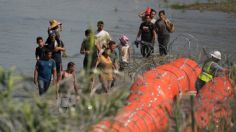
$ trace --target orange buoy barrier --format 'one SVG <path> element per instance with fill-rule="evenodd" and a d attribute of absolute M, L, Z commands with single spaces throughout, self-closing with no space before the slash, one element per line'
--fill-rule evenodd
<path fill-rule="evenodd" d="M 171 112 L 172 110 L 173 99 L 181 93 L 182 94 L 190 90 L 195 90 L 195 82 L 197 78 L 200 73 L 200 69 L 197 64 L 197 63 L 189 59 L 184 58 L 180 58 L 168 64 L 162 65 L 144 73 L 143 75 L 134 82 L 130 90 L 131 92 L 127 100 L 129 104 L 123 108 L 120 113 L 118 113 L 114 119 L 110 120 L 102 121 L 92 127 L 92 131 L 97 132 L 115 131 L 124 132 L 128 131 L 133 132 L 151 131 L 149 132 L 157 131 L 163 131 L 167 128 L 168 122 L 168 116 L 167 112 Z"/>
<path fill-rule="evenodd" d="M 197 128 L 198 129 L 206 128 L 209 125 L 214 124 L 215 127 L 221 131 L 220 129 L 225 126 L 221 126 L 222 122 L 220 121 L 224 120 L 225 122 L 223 123 L 227 123 L 227 126 L 230 126 L 231 120 L 232 109 L 230 105 L 231 102 L 233 98 L 235 87 L 233 90 L 231 83 L 229 79 L 225 77 L 217 77 L 212 80 L 212 81 L 208 83 L 201 89 L 200 93 L 195 99 L 195 117 Z"/>

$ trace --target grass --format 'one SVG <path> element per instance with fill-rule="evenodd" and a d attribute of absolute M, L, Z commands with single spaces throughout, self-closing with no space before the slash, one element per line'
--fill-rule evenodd
<path fill-rule="evenodd" d="M 232 13 L 236 13 L 236 1 L 229 1 L 227 2 L 216 2 L 202 3 L 186 4 L 182 4 L 176 3 L 177 4 L 172 4 L 169 6 L 173 9 L 180 10 L 196 10 L 205 11 L 203 10 L 212 11 L 219 11 L 231 13 L 232 11 Z"/>
<path fill-rule="evenodd" d="M 128 95 L 128 89 L 122 88 L 118 88 L 112 91 L 108 94 L 96 94 L 92 96 L 87 92 L 81 93 L 80 99 L 77 106 L 69 109 L 64 113 L 60 113 L 56 104 L 55 94 L 54 96 L 55 91 L 52 86 L 46 95 L 42 97 L 40 97 L 33 92 L 36 90 L 31 88 L 35 86 L 31 83 L 32 79 L 26 79 L 23 77 L 17 76 L 13 74 L 14 68 L 10 68 L 8 71 L 0 67 L 0 131 L 7 132 L 15 131 L 22 132 L 28 131 L 31 132 L 41 132 L 72 131 L 89 131 L 90 127 L 95 123 L 105 118 L 110 118 L 115 115 L 118 111 L 125 103 L 125 99 Z"/>

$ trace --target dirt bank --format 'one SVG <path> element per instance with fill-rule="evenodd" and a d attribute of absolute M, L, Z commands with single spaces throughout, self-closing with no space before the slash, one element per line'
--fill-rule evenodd
<path fill-rule="evenodd" d="M 185 10 L 183 9 L 192 10 L 196 10 L 205 11 L 203 10 L 212 11 L 219 11 L 232 13 L 236 13 L 236 2 L 217 2 L 213 3 L 202 3 L 186 4 L 172 4 L 170 7 L 173 9 L 181 9 Z"/>

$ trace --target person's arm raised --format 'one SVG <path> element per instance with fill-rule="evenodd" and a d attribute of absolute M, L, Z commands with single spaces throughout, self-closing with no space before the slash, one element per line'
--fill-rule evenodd
<path fill-rule="evenodd" d="M 175 31 L 175 28 L 173 24 L 167 19 L 165 20 L 164 20 L 167 30 L 172 33 L 173 32 Z"/>

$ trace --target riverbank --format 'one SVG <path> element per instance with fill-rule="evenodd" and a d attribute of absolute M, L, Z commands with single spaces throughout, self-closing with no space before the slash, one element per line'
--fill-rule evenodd
<path fill-rule="evenodd" d="M 232 1 L 234 2 L 219 2 L 209 3 L 211 2 L 207 3 L 201 3 L 185 4 L 172 4 L 169 6 L 173 9 L 182 10 L 195 10 L 206 11 L 204 10 L 211 11 L 218 11 L 230 13 L 236 13 L 236 1 Z"/>

